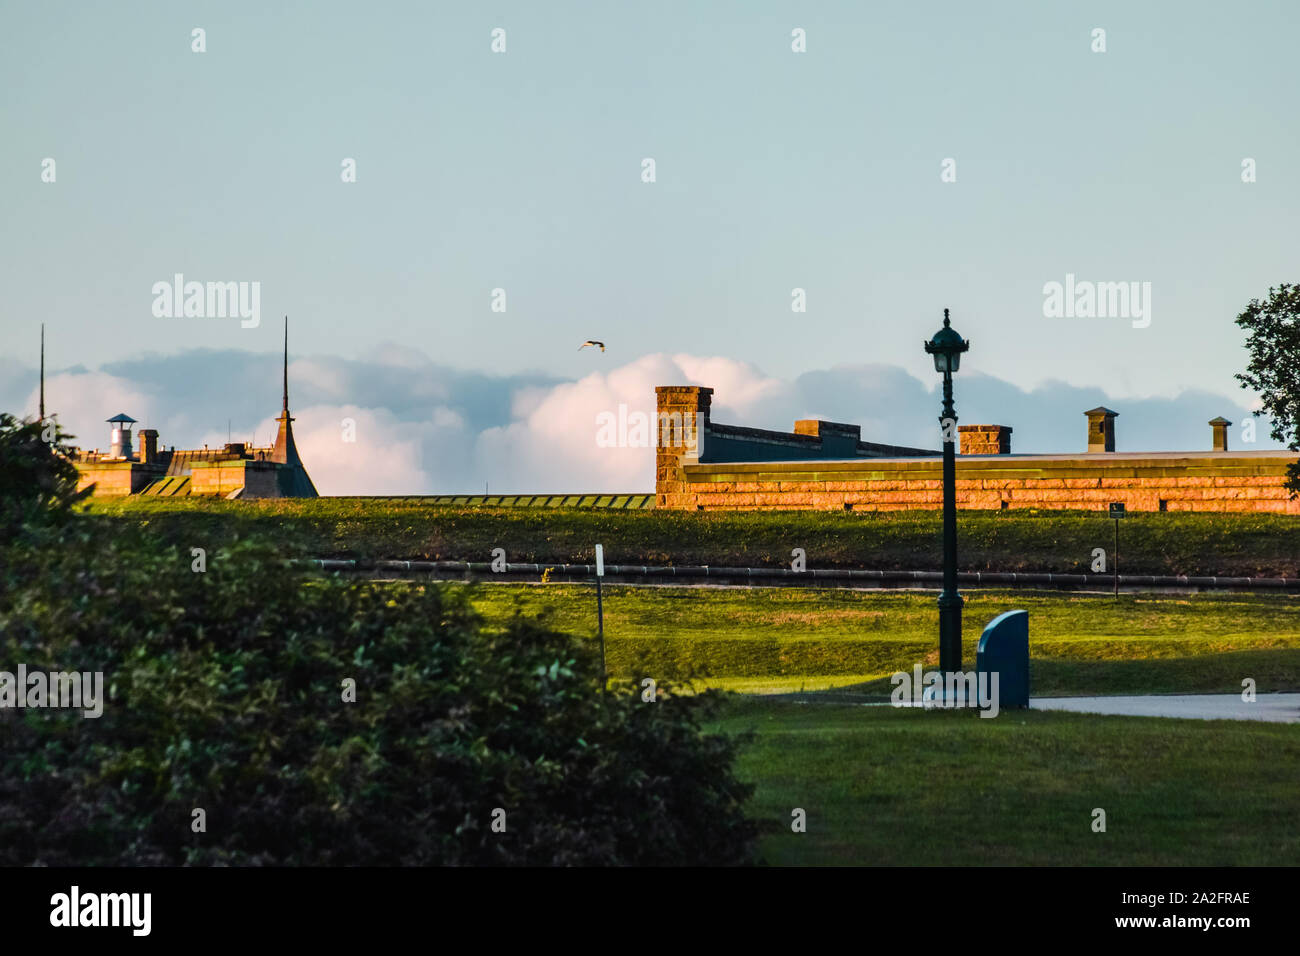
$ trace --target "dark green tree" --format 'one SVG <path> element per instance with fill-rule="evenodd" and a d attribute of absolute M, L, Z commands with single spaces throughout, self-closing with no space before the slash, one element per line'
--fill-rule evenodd
<path fill-rule="evenodd" d="M 1235 376 L 1242 386 L 1259 393 L 1263 410 L 1271 421 L 1271 437 L 1293 451 L 1300 451 L 1300 286 L 1284 283 L 1270 290 L 1266 301 L 1253 300 L 1236 319 L 1236 324 L 1248 331 L 1247 346 L 1251 358 L 1246 372 Z M 1293 497 L 1300 495 L 1300 462 L 1288 466 L 1286 486 Z"/>
<path fill-rule="evenodd" d="M 60 518 L 70 513 L 74 505 L 90 494 L 89 489 L 78 492 L 78 471 L 68 456 L 67 439 L 72 438 L 50 418 L 44 422 L 20 420 L 7 413 L 0 413 L 0 532 L 11 534 L 20 526 L 29 522 Z"/>

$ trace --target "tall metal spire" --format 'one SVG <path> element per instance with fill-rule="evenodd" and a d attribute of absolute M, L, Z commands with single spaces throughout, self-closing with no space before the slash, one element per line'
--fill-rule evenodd
<path fill-rule="evenodd" d="M 287 349 L 287 315 L 285 318 L 282 411 L 278 419 L 278 430 L 270 461 L 291 467 L 279 470 L 276 480 L 281 495 L 291 497 L 316 497 L 318 493 L 306 471 L 296 448 L 291 423 L 294 419 L 290 416 L 288 402 L 287 370 L 288 366 Z"/>
<path fill-rule="evenodd" d="M 284 319 L 284 350 L 283 373 L 283 398 L 282 411 L 286 418 L 288 417 L 288 401 L 287 368 L 288 363 L 287 354 L 287 314 Z"/>
<path fill-rule="evenodd" d="M 45 417 L 44 386 L 44 372 L 45 368 L 44 355 L 44 323 L 41 324 L 40 348 L 40 383 L 39 414 L 40 420 L 43 424 Z"/>
<path fill-rule="evenodd" d="M 283 463 L 294 463 L 298 461 L 290 423 L 294 420 L 290 415 L 288 404 L 287 369 L 287 316 L 285 317 L 282 410 L 281 414 L 277 419 L 279 426 L 273 453 L 272 460 Z"/>

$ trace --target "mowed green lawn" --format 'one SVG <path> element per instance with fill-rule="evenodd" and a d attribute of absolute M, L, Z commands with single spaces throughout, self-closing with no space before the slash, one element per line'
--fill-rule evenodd
<path fill-rule="evenodd" d="M 770 864 L 945 865 L 1291 865 L 1300 850 L 1300 725 L 1115 717 L 1031 711 L 1006 711 L 991 720 L 973 712 L 904 710 L 883 706 L 852 706 L 740 697 L 711 729 L 753 735 L 737 762 L 740 777 L 757 785 L 748 810 L 762 822 L 761 859 Z M 806 833 L 791 831 L 793 809 L 806 811 Z M 1106 832 L 1093 832 L 1093 810 L 1105 810 Z"/>
<path fill-rule="evenodd" d="M 695 680 L 699 685 L 754 693 L 852 687 L 865 693 L 888 695 L 890 673 L 937 664 L 937 610 L 934 592 L 774 588 L 692 588 L 613 586 L 603 589 L 607 658 L 611 675 L 671 681 Z M 1240 692 L 1243 678 L 1253 678 L 1259 691 L 1300 690 L 1300 596 L 1273 594 L 1103 595 L 1068 592 L 982 590 L 965 592 L 964 643 L 966 669 L 972 669 L 982 626 L 1006 609 L 1029 611 L 1032 691 L 1036 696 L 1119 693 Z M 473 587 L 475 604 L 490 619 L 501 620 L 515 613 L 547 616 L 553 627 L 594 640 L 596 635 L 595 587 L 569 584 L 482 584 Z"/>
<path fill-rule="evenodd" d="M 774 865 L 1283 865 L 1300 849 L 1300 725 L 1138 718 L 1007 710 L 990 720 L 973 711 L 929 711 L 845 703 L 889 694 L 888 673 L 936 663 L 937 616 L 934 593 L 787 589 L 618 587 L 605 588 L 606 634 L 611 671 L 621 677 L 707 675 L 699 684 L 752 691 L 851 686 L 852 694 L 732 697 L 710 729 L 751 736 L 738 758 L 738 774 L 756 786 L 748 811 L 762 822 L 761 860 Z M 1300 598 L 1274 594 L 1104 595 L 1054 592 L 973 591 L 965 594 L 965 664 L 970 669 L 982 625 L 1005 609 L 1024 608 L 1029 612 L 1033 694 L 1240 692 L 1243 678 L 1253 677 L 1260 692 L 1300 689 Z M 491 620 L 517 613 L 549 615 L 553 625 L 594 639 L 595 589 L 577 585 L 477 585 L 474 601 Z M 790 829 L 795 808 L 806 812 L 806 832 Z M 1093 832 L 1095 809 L 1105 810 L 1106 832 Z"/>

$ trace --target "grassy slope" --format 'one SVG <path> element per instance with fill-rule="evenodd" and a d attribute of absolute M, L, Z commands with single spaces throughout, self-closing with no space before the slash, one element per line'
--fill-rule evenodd
<path fill-rule="evenodd" d="M 739 775 L 758 784 L 750 812 L 769 823 L 760 848 L 767 862 L 778 864 L 1011 865 L 1278 865 L 1294 859 L 1300 848 L 1300 790 L 1295 769 L 1300 759 L 1300 726 L 1109 717 L 1039 712 L 1007 712 L 993 720 L 968 712 L 927 712 L 880 707 L 812 706 L 749 698 L 735 701 L 716 727 L 731 732 L 755 732 L 739 761 Z M 790 831 L 791 809 L 807 811 L 807 833 Z M 1092 833 L 1093 808 L 1107 811 L 1107 832 Z"/>
<path fill-rule="evenodd" d="M 888 673 L 937 663 L 937 615 L 933 593 L 765 588 L 698 589 L 614 586 L 606 588 L 605 629 L 611 674 L 682 679 L 703 676 L 707 685 L 746 691 L 782 691 L 852 685 L 866 693 L 889 694 Z M 1239 692 L 1243 676 L 1254 678 L 1261 692 L 1300 689 L 1300 596 L 1229 594 L 1175 596 L 1107 595 L 986 590 L 966 594 L 964 645 L 970 669 L 982 626 L 1005 609 L 1022 608 L 1030 612 L 1031 682 L 1036 696 L 1100 693 Z M 489 618 L 499 620 L 513 613 L 548 614 L 555 628 L 595 638 L 595 594 L 590 586 L 503 584 L 476 587 L 476 604 Z"/>
<path fill-rule="evenodd" d="M 147 521 L 163 539 L 185 544 L 220 541 L 261 530 L 275 534 L 287 548 L 304 555 L 488 560 L 493 547 L 505 548 L 510 561 L 590 563 L 594 543 L 602 542 L 609 563 L 788 566 L 793 547 L 806 549 L 809 567 L 864 567 L 878 569 L 938 569 L 941 560 L 939 515 L 935 512 L 860 514 L 832 512 L 770 512 L 706 513 L 659 511 L 624 512 L 595 509 L 485 509 L 324 499 L 264 502 L 231 502 L 203 499 L 145 499 L 94 500 L 93 513 Z M 1160 513 L 1134 515 L 1124 521 L 1121 533 L 1121 570 L 1134 573 L 1300 576 L 1300 519 L 1294 516 Z M 1113 548 L 1113 525 L 1100 512 L 961 512 L 959 524 L 960 566 L 966 570 L 1088 572 L 1093 548 Z"/>

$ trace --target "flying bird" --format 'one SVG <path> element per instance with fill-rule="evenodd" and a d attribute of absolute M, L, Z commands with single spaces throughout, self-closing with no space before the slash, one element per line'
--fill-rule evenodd
<path fill-rule="evenodd" d="M 605 344 L 602 342 L 594 340 L 587 340 L 578 348 L 581 350 L 589 346 L 599 347 L 602 353 L 605 351 Z"/>

